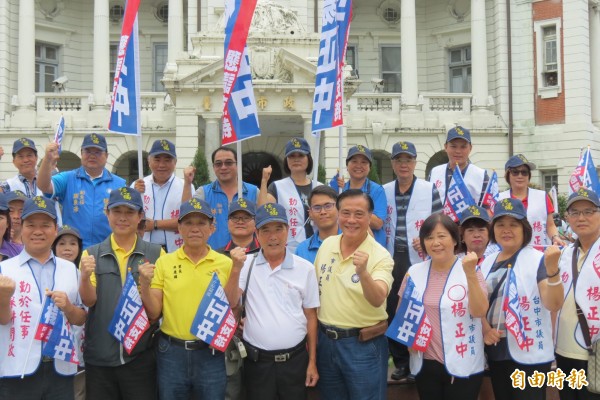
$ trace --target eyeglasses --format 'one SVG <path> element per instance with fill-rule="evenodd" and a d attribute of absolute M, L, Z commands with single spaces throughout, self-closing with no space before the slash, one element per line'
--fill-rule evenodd
<path fill-rule="evenodd" d="M 529 176 L 529 170 L 525 169 L 509 169 L 509 173 L 512 175 L 516 176 L 520 174 L 520 175 L 525 176 Z"/>
<path fill-rule="evenodd" d="M 590 217 L 595 214 L 598 210 L 597 208 L 595 209 L 587 209 L 579 211 L 575 210 L 569 211 L 567 211 L 567 214 L 571 217 L 578 217 L 582 215 L 586 217 Z"/>
<path fill-rule="evenodd" d="M 310 208 L 312 212 L 318 213 L 322 211 L 323 210 L 328 211 L 332 209 L 335 205 L 336 204 L 332 202 L 321 205 L 319 205 L 311 206 Z"/>
<path fill-rule="evenodd" d="M 86 148 L 82 150 L 83 154 L 96 156 L 97 157 L 104 153 L 104 151 L 97 149 L 92 149 Z"/>
<path fill-rule="evenodd" d="M 236 161 L 230 160 L 226 160 L 228 161 L 217 161 L 213 163 L 213 166 L 216 168 L 220 168 L 224 166 L 226 167 L 230 167 L 236 164 Z"/>
<path fill-rule="evenodd" d="M 392 160 L 398 164 L 410 164 L 417 160 L 416 159 L 398 158 Z"/>
<path fill-rule="evenodd" d="M 254 219 L 250 216 L 230 216 L 229 219 L 230 220 L 235 223 L 246 223 Z"/>

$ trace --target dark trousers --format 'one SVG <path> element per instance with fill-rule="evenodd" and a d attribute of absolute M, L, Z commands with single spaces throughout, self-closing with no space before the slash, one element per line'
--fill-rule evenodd
<path fill-rule="evenodd" d="M 579 390 L 571 389 L 566 380 L 564 383 L 563 389 L 559 391 L 560 400 L 600 400 L 600 394 L 590 393 L 585 386 Z M 555 355 L 558 369 L 559 367 L 568 377 L 572 369 L 578 370 L 582 369 L 587 372 L 588 361 L 586 361 L 569 358 L 556 354 Z"/>
<path fill-rule="evenodd" d="M 454 400 L 458 399 L 463 400 L 477 400 L 482 382 L 483 376 L 483 372 L 466 378 L 459 378 L 449 375 L 444 365 L 434 360 L 429 360 L 425 359 L 421 370 L 416 376 L 416 384 L 420 400 Z"/>
<path fill-rule="evenodd" d="M 126 364 L 114 367 L 95 366 L 86 362 L 85 368 L 86 388 L 87 400 L 152 400 L 157 398 L 156 373 L 156 358 L 154 349 L 149 349 L 139 354 L 134 360 Z"/>
<path fill-rule="evenodd" d="M 532 376 L 535 371 L 545 374 L 551 370 L 551 363 L 527 365 L 521 364 L 511 360 L 504 361 L 488 361 L 489 368 L 493 391 L 496 400 L 545 400 L 547 387 L 544 383 L 543 388 L 531 387 L 526 378 Z M 514 388 L 511 378 L 511 374 L 517 369 L 525 372 L 525 389 Z"/>
<path fill-rule="evenodd" d="M 308 352 L 305 350 L 294 355 L 285 362 L 278 362 L 266 360 L 260 360 L 255 361 L 251 360 L 249 356 L 244 359 L 244 367 L 243 371 L 246 400 L 305 400 L 307 393 L 305 383 L 308 364 Z"/>
<path fill-rule="evenodd" d="M 407 271 L 410 266 L 410 262 L 408 250 L 403 252 L 395 252 L 393 259 L 394 259 L 394 265 L 392 273 L 393 277 L 393 281 L 390 292 L 388 296 L 386 309 L 388 316 L 388 325 L 391 323 L 396 313 L 396 311 L 399 301 L 398 292 Z M 388 344 L 390 353 L 397 368 L 404 367 L 408 368 L 410 355 L 409 354 L 407 346 L 403 345 L 392 339 L 388 339 Z"/>
<path fill-rule="evenodd" d="M 0 379 L 0 400 L 6 400 L 74 400 L 73 376 L 63 376 L 55 372 L 54 362 L 42 362 L 34 374 L 26 376 L 22 379 L 20 377 Z"/>

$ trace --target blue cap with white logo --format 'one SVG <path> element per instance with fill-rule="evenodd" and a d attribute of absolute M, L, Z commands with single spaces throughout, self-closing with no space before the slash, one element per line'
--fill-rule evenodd
<path fill-rule="evenodd" d="M 161 154 L 171 155 L 173 158 L 177 158 L 175 145 L 171 142 L 167 140 L 163 139 L 161 140 L 156 140 L 153 144 L 150 151 L 149 156 L 153 156 Z"/>
<path fill-rule="evenodd" d="M 310 154 L 310 147 L 307 141 L 303 138 L 293 138 L 286 144 L 285 149 L 285 157 L 288 157 L 291 153 L 297 152 L 305 155 Z"/>
<path fill-rule="evenodd" d="M 92 147 L 100 149 L 107 152 L 107 144 L 106 140 L 104 136 L 100 134 L 93 133 L 85 136 L 81 148 L 83 149 Z"/>
<path fill-rule="evenodd" d="M 243 198 L 239 198 L 239 199 L 230 203 L 229 206 L 228 216 L 230 216 L 234 213 L 238 211 L 243 211 L 249 214 L 253 217 L 256 215 L 256 204 L 249 200 Z"/>
<path fill-rule="evenodd" d="M 446 143 L 447 143 L 455 139 L 462 139 L 468 142 L 469 143 L 471 143 L 471 139 L 470 132 L 469 130 L 460 126 L 456 126 L 448 131 L 447 134 L 447 138 Z"/>
<path fill-rule="evenodd" d="M 36 214 L 44 214 L 49 216 L 56 221 L 57 220 L 57 216 L 55 204 L 53 200 L 46 198 L 42 196 L 34 196 L 36 197 L 26 199 L 24 203 L 23 210 L 21 218 L 24 220 L 29 217 Z"/>
<path fill-rule="evenodd" d="M 494 207 L 494 215 L 492 219 L 493 221 L 503 216 L 509 216 L 514 218 L 518 220 L 527 219 L 527 213 L 523 204 L 521 200 L 512 198 L 505 198 L 505 199 L 498 201 Z"/>
<path fill-rule="evenodd" d="M 178 221 L 182 221 L 184 217 L 192 213 L 200 213 L 206 216 L 212 220 L 214 217 L 210 205 L 205 201 L 194 197 L 188 201 L 181 204 L 180 208 L 180 212 L 179 216 Z"/>
<path fill-rule="evenodd" d="M 31 139 L 25 138 L 21 138 L 14 141 L 12 152 L 13 156 L 21 150 L 27 148 L 28 148 L 34 151 L 37 156 L 37 150 L 35 144 Z"/>
<path fill-rule="evenodd" d="M 416 148 L 414 144 L 410 142 L 398 142 L 393 145 L 391 159 L 395 159 L 398 155 L 403 154 L 407 154 L 415 158 L 417 157 L 417 153 Z"/>
<path fill-rule="evenodd" d="M 286 212 L 285 208 L 281 205 L 277 203 L 267 203 L 263 205 L 258 207 L 255 220 L 256 222 L 256 228 L 258 229 L 267 224 L 273 222 L 279 222 L 288 225 L 288 221 Z"/>
<path fill-rule="evenodd" d="M 138 211 L 142 210 L 143 206 L 143 202 L 140 193 L 134 189 L 129 187 L 122 187 L 111 191 L 110 195 L 108 200 L 107 209 L 111 209 L 118 206 L 123 205 Z"/>
<path fill-rule="evenodd" d="M 348 154 L 346 159 L 346 163 L 348 163 L 351 158 L 357 155 L 361 155 L 367 158 L 370 164 L 372 164 L 372 154 L 370 150 L 370 149 L 365 146 L 361 145 L 357 145 L 349 149 Z"/>

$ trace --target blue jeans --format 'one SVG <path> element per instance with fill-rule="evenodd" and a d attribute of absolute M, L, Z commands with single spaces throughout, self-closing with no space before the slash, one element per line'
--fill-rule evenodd
<path fill-rule="evenodd" d="M 226 376 L 224 353 L 208 348 L 196 350 L 187 350 L 183 347 L 170 341 L 161 335 L 158 344 L 157 359 L 159 399 L 164 400 L 185 400 L 194 399 L 217 400 L 225 398 Z"/>
<path fill-rule="evenodd" d="M 339 400 L 345 399 L 360 400 L 385 400 L 387 395 L 387 379 L 388 347 L 387 338 L 383 335 L 365 342 L 358 341 L 358 337 L 345 338 L 336 340 L 330 339 L 319 329 L 317 352 L 317 366 L 319 374 L 318 388 L 322 400 L 334 399 Z"/>

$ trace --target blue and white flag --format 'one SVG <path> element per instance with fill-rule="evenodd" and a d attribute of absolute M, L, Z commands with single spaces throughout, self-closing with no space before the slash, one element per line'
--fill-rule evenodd
<path fill-rule="evenodd" d="M 128 273 L 118 303 L 108 328 L 109 332 L 121 343 L 129 355 L 148 328 L 149 330 L 150 324 L 136 284 L 130 271 Z"/>
<path fill-rule="evenodd" d="M 225 15 L 227 19 L 225 30 L 224 54 L 223 101 L 223 120 L 222 145 L 230 144 L 259 135 L 260 131 L 256 103 L 253 88 L 249 57 L 246 45 L 248 34 L 257 0 L 231 0 L 225 2 Z"/>
<path fill-rule="evenodd" d="M 583 153 L 580 158 L 577 166 L 571 175 L 569 181 L 569 195 L 578 191 L 580 187 L 583 187 L 591 190 L 600 196 L 600 182 L 592 157 L 590 148 L 588 147 Z"/>
<path fill-rule="evenodd" d="M 345 62 L 347 43 L 352 15 L 352 0 L 323 0 L 322 28 L 313 104 L 312 121 L 312 132 L 343 125 L 343 69 Z"/>
<path fill-rule="evenodd" d="M 222 286 L 216 273 L 213 273 L 212 278 L 197 311 L 190 330 L 191 333 L 212 347 L 223 352 L 225 351 L 234 334 L 237 327 L 237 322 L 234 316 Z"/>
<path fill-rule="evenodd" d="M 422 295 L 417 292 L 413 281 L 407 274 L 407 283 L 396 314 L 386 332 L 386 336 L 413 349 L 423 352 L 426 350 L 430 342 L 432 334 L 431 329 L 431 324 L 425 312 L 424 305 L 422 301 Z"/>
<path fill-rule="evenodd" d="M 44 296 L 45 298 L 40 317 L 40 320 L 34 336 L 36 340 L 47 342 L 52 332 L 56 322 L 59 310 L 50 296 Z"/>
<path fill-rule="evenodd" d="M 128 0 L 126 4 L 119 46 L 113 87 L 110 120 L 108 130 L 116 133 L 132 135 L 141 135 L 141 111 L 139 71 L 138 18 L 138 12 L 140 0 Z"/>
<path fill-rule="evenodd" d="M 56 359 L 76 364 L 79 364 L 74 340 L 70 325 L 64 316 L 63 312 L 59 310 L 56 319 L 54 327 L 47 341 L 43 346 L 42 351 L 42 355 Z"/>
<path fill-rule="evenodd" d="M 62 150 L 62 144 L 64 133 L 65 127 L 65 123 L 64 116 L 61 116 L 57 125 L 57 129 L 56 129 L 54 141 L 58 146 L 58 153 L 61 154 Z"/>
<path fill-rule="evenodd" d="M 490 178 L 483 197 L 481 205 L 486 208 L 493 210 L 494 207 L 498 199 L 499 192 L 498 185 L 498 178 L 495 170 Z"/>
<path fill-rule="evenodd" d="M 459 222 L 463 211 L 467 209 L 469 206 L 476 205 L 464 181 L 458 166 L 457 165 L 454 169 L 453 175 L 447 191 L 446 200 L 444 206 L 443 213 L 451 217 L 454 222 Z"/>
<path fill-rule="evenodd" d="M 525 333 L 524 326 L 521 314 L 521 305 L 519 299 L 517 287 L 516 276 L 512 267 L 509 266 L 507 273 L 508 275 L 505 282 L 503 308 L 505 315 L 505 324 L 506 328 L 515 338 L 519 348 L 524 349 L 527 343 L 527 339 Z"/>

